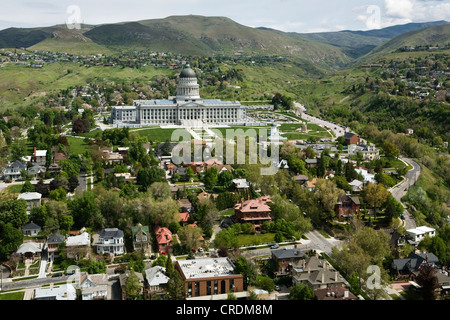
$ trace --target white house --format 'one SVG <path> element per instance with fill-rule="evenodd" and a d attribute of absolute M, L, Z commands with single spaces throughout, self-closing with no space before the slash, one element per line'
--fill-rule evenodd
<path fill-rule="evenodd" d="M 17 199 L 24 199 L 27 203 L 27 209 L 28 213 L 30 212 L 33 207 L 38 207 L 42 204 L 41 203 L 42 194 L 37 192 L 27 192 L 19 194 L 19 195 Z"/>
<path fill-rule="evenodd" d="M 80 280 L 79 289 L 81 289 L 82 300 L 108 300 L 108 287 L 109 289 L 108 276 L 105 274 L 93 274 L 91 275 L 86 272 L 80 275 Z"/>
<path fill-rule="evenodd" d="M 422 240 L 428 235 L 430 237 L 434 237 L 437 231 L 433 228 L 425 226 L 419 226 L 421 227 L 417 227 L 414 229 L 410 229 L 406 230 L 409 237 L 413 239 L 416 244 L 417 244 Z"/>
<path fill-rule="evenodd" d="M 124 245 L 124 235 L 123 231 L 117 228 L 108 228 L 101 230 L 98 234 L 98 241 L 94 244 L 97 248 L 97 253 L 100 254 L 108 253 L 116 255 L 124 254 L 125 250 Z"/>
<path fill-rule="evenodd" d="M 369 173 L 367 169 L 359 168 L 355 168 L 355 170 L 358 174 L 361 173 L 363 177 L 365 183 L 377 183 L 377 181 L 375 179 L 375 175 L 370 173 Z"/>
<path fill-rule="evenodd" d="M 156 266 L 145 270 L 147 284 L 151 292 L 159 293 L 164 291 L 164 289 L 160 286 L 166 285 L 170 279 L 170 278 L 165 275 L 166 268 L 160 266 Z"/>
<path fill-rule="evenodd" d="M 34 291 L 34 300 L 76 300 L 76 290 L 73 285 L 69 284 L 65 284 L 60 286 L 52 288 L 36 288 Z"/>
<path fill-rule="evenodd" d="M 4 173 L 4 178 L 7 179 L 17 179 L 21 177 L 21 171 L 23 170 L 27 171 L 27 165 L 22 162 L 18 160 L 16 160 L 16 161 L 10 164 L 5 168 Z"/>

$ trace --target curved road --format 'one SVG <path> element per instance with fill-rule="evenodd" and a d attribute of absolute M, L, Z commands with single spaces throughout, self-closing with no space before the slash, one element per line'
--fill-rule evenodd
<path fill-rule="evenodd" d="M 410 164 L 413 168 L 407 172 L 405 179 L 401 183 L 394 187 L 389 189 L 389 190 L 396 200 L 400 202 L 404 208 L 404 212 L 403 213 L 405 217 L 404 226 L 406 230 L 416 228 L 416 223 L 414 217 L 407 210 L 405 205 L 401 202 L 401 198 L 405 195 L 410 187 L 415 184 L 419 177 L 421 172 L 421 166 L 415 161 L 413 159 L 400 157 L 400 160 Z"/>

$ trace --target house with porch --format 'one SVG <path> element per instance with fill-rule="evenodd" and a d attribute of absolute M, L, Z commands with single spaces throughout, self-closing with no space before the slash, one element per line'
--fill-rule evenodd
<path fill-rule="evenodd" d="M 120 255 L 125 253 L 124 236 L 123 231 L 117 228 L 105 228 L 98 233 L 97 240 L 94 244 L 97 254 L 102 254 L 108 253 L 114 255 Z"/>

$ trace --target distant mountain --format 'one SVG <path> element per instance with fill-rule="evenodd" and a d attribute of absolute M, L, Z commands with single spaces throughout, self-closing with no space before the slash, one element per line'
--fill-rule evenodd
<path fill-rule="evenodd" d="M 374 61 L 386 55 L 405 47 L 428 46 L 426 45 L 437 46 L 443 46 L 450 43 L 450 24 L 443 25 L 437 25 L 399 35 L 373 50 L 368 54 L 356 60 L 361 63 L 367 61 Z"/>
<path fill-rule="evenodd" d="M 398 25 L 379 29 L 364 31 L 357 31 L 347 30 L 336 32 L 308 33 L 301 34 L 302 36 L 311 40 L 317 41 L 339 47 L 346 54 L 353 58 L 357 58 L 368 53 L 377 47 L 402 34 L 427 28 L 431 26 L 444 25 L 450 23 L 446 21 L 435 21 L 437 22 L 417 23 L 410 23 L 402 25 Z"/>
<path fill-rule="evenodd" d="M 192 15 L 188 16 L 173 16 L 163 19 L 158 19 L 99 26 L 83 34 L 95 42 L 102 45 L 121 48 L 128 47 L 170 51 L 176 53 L 198 55 L 226 54 L 233 55 L 237 53 L 245 54 L 272 55 L 281 55 L 312 64 L 322 68 L 334 68 L 345 65 L 351 60 L 338 48 L 306 39 L 298 35 L 294 35 L 274 30 L 263 30 L 249 27 L 239 24 L 228 18 L 222 17 L 208 17 Z"/>
<path fill-rule="evenodd" d="M 172 16 L 167 18 L 99 25 L 82 25 L 81 29 L 69 30 L 65 25 L 37 28 L 11 28 L 0 31 L 0 48 L 14 48 L 23 47 L 35 50 L 44 50 L 63 51 L 71 53 L 109 53 L 119 50 L 141 50 L 168 51 L 185 55 L 199 55 L 208 56 L 216 54 L 269 55 L 280 55 L 299 66 L 308 73 L 320 75 L 326 72 L 342 68 L 352 63 L 357 59 L 372 52 L 381 52 L 385 46 L 396 46 L 388 43 L 391 39 L 411 30 L 421 31 L 430 26 L 439 26 L 448 23 L 444 21 L 396 26 L 378 30 L 362 31 L 347 31 L 323 33 L 302 34 L 293 32 L 284 32 L 268 28 L 253 28 L 242 25 L 226 17 L 209 17 L 189 15 L 187 16 Z"/>

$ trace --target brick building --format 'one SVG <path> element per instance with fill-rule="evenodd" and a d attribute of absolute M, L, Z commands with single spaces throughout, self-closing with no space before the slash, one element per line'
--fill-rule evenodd
<path fill-rule="evenodd" d="M 177 261 L 176 268 L 180 273 L 185 283 L 186 289 L 186 298 L 226 294 L 231 290 L 235 293 L 244 291 L 243 282 L 243 275 L 234 273 L 234 265 L 228 258 L 222 257 L 224 258 L 208 258 L 189 260 Z"/>
<path fill-rule="evenodd" d="M 260 231 L 263 223 L 265 221 L 271 222 L 271 209 L 267 203 L 271 203 L 270 196 L 265 196 L 245 201 L 235 204 L 234 208 L 236 221 L 240 223 L 252 223 L 256 231 Z"/>

